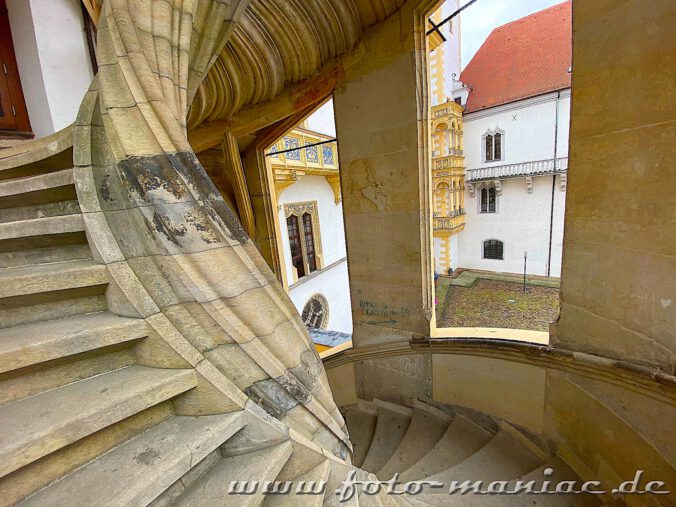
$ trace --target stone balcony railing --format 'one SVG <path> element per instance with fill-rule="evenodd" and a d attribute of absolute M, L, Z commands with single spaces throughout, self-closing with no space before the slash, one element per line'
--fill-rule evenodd
<path fill-rule="evenodd" d="M 435 212 L 433 216 L 433 229 L 436 231 L 444 230 L 449 231 L 464 225 L 465 221 L 465 210 L 461 208 L 458 210 L 445 213 L 439 213 Z"/>
<path fill-rule="evenodd" d="M 542 160 L 519 163 L 471 169 L 467 169 L 466 174 L 466 182 L 497 179 L 521 177 L 542 175 L 567 172 L 568 160 L 567 156 L 562 158 Z"/>

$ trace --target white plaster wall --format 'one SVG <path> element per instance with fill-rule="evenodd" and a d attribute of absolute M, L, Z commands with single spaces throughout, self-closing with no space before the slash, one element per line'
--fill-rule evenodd
<path fill-rule="evenodd" d="M 329 320 L 327 326 L 328 330 L 352 333 L 352 321 L 347 263 L 346 258 L 340 262 L 314 276 L 301 279 L 301 283 L 292 287 L 289 292 L 290 297 L 300 314 L 310 298 L 316 294 L 321 294 L 326 298 L 329 309 Z"/>
<path fill-rule="evenodd" d="M 441 51 L 443 68 L 442 69 L 442 76 L 435 73 L 440 69 L 432 68 L 431 81 L 432 92 L 431 97 L 433 106 L 438 104 L 436 93 L 436 86 L 442 86 L 444 96 L 448 97 L 452 97 L 453 87 L 453 73 L 458 79 L 461 71 L 461 35 L 460 17 L 456 17 L 449 22 L 442 26 L 441 31 L 446 40 L 434 53 Z M 443 20 L 459 8 L 460 4 L 460 0 L 446 0 L 440 7 L 441 20 Z"/>
<path fill-rule="evenodd" d="M 459 255 L 460 255 L 459 250 L 459 233 L 451 236 L 450 241 L 451 265 L 450 267 L 454 270 L 458 267 Z"/>
<path fill-rule="evenodd" d="M 37 137 L 43 137 L 67 126 L 75 120 L 81 101 L 91 82 L 93 76 L 87 48 L 80 0 L 7 0 L 7 6 L 20 76 L 32 129 Z"/>
<path fill-rule="evenodd" d="M 497 198 L 497 213 L 479 213 L 479 191 L 473 199 L 468 191 L 465 196 L 466 222 L 465 229 L 458 234 L 459 256 L 458 267 L 513 273 L 523 273 L 523 252 L 528 251 L 527 274 L 546 275 L 549 241 L 552 181 L 553 176 L 533 177 L 533 192 L 528 194 L 525 178 L 502 180 L 502 193 Z M 550 276 L 560 277 L 565 195 L 560 186 L 560 176 L 556 176 L 554 195 L 554 224 L 552 240 L 552 255 Z M 488 239 L 498 239 L 504 243 L 504 260 L 482 259 L 482 242 Z"/>
<path fill-rule="evenodd" d="M 497 201 L 497 213 L 479 214 L 479 190 L 473 198 L 465 191 L 466 226 L 459 236 L 459 248 L 458 267 L 518 273 L 523 273 L 523 252 L 528 251 L 528 274 L 546 275 L 552 196 L 552 176 L 533 177 L 533 192 L 528 194 L 525 178 L 502 179 L 502 192 Z M 555 136 L 556 140 L 556 157 L 567 157 L 570 115 L 570 90 L 563 90 L 559 97 L 556 92 L 465 115 L 464 120 L 464 143 L 466 168 L 471 169 L 554 158 Z M 565 206 L 565 192 L 561 190 L 561 177 L 557 175 L 554 193 L 554 211 L 550 276 L 560 276 Z M 483 152 L 482 137 L 488 129 L 504 131 L 503 160 L 487 163 L 482 161 Z M 498 239 L 504 242 L 504 261 L 482 259 L 482 242 L 487 239 Z M 558 102 L 558 128 L 556 122 Z"/>
<path fill-rule="evenodd" d="M 300 314 L 308 298 L 317 293 L 324 295 L 329 305 L 329 317 L 328 330 L 352 333 L 352 323 L 348 275 L 347 270 L 345 238 L 342 204 L 335 204 L 333 191 L 323 176 L 301 176 L 297 182 L 283 190 L 278 198 L 280 207 L 278 211 L 284 259 L 288 280 L 291 287 L 290 296 Z M 294 285 L 293 273 L 284 208 L 284 204 L 317 200 L 320 235 L 323 254 L 323 270 L 302 279 Z"/>
<path fill-rule="evenodd" d="M 554 158 L 554 147 L 557 99 L 557 92 L 481 111 L 470 113 L 464 116 L 464 148 L 466 168 L 471 169 Z M 570 116 L 570 90 L 561 91 L 561 98 L 557 100 L 559 107 L 557 157 L 567 157 Z M 500 161 L 484 163 L 482 159 L 483 152 L 482 137 L 489 129 L 500 129 L 504 131 L 503 150 L 503 159 Z"/>

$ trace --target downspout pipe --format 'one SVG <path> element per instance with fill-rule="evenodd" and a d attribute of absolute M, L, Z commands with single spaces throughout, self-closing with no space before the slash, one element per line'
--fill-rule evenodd
<path fill-rule="evenodd" d="M 560 89 L 557 93 L 556 104 L 554 137 L 554 148 L 553 153 L 554 173 L 552 176 L 551 199 L 550 212 L 549 237 L 548 252 L 548 257 L 546 275 L 548 278 L 551 274 L 551 257 L 552 253 L 553 231 L 554 208 L 554 204 L 556 181 L 556 165 L 558 142 L 558 132 L 559 110 L 559 104 L 561 96 L 561 92 Z"/>

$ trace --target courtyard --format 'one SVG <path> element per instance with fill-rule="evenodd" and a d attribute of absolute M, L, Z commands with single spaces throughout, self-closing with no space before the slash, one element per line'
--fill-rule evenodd
<path fill-rule="evenodd" d="M 528 282 L 524 293 L 523 284 L 514 279 L 496 276 L 489 278 L 467 276 L 467 271 L 456 278 L 440 277 L 437 288 L 437 322 L 439 327 L 483 327 L 525 329 L 540 331 L 548 331 L 550 323 L 556 320 L 559 312 L 559 289 L 555 284 L 536 280 Z"/>

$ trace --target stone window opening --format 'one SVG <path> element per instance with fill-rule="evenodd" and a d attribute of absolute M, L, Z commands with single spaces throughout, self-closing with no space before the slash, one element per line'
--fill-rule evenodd
<path fill-rule="evenodd" d="M 485 187 L 481 189 L 480 198 L 480 213 L 496 213 L 497 193 L 495 187 Z"/>
<path fill-rule="evenodd" d="M 484 149 L 483 158 L 484 162 L 491 162 L 503 160 L 504 148 L 503 150 L 504 142 L 504 133 L 501 131 L 490 132 L 490 131 L 482 136 Z"/>
<path fill-rule="evenodd" d="M 504 260 L 504 245 L 502 241 L 494 239 L 490 239 L 484 241 L 482 245 L 482 259 Z"/>
<path fill-rule="evenodd" d="M 308 301 L 304 307 L 301 316 L 306 327 L 316 329 L 326 329 L 328 325 L 328 303 L 325 297 L 320 294 L 314 294 Z"/>
<path fill-rule="evenodd" d="M 311 202 L 291 203 L 284 205 L 292 264 L 294 271 L 294 282 L 305 276 L 322 269 L 322 254 L 318 214 L 316 200 Z"/>

